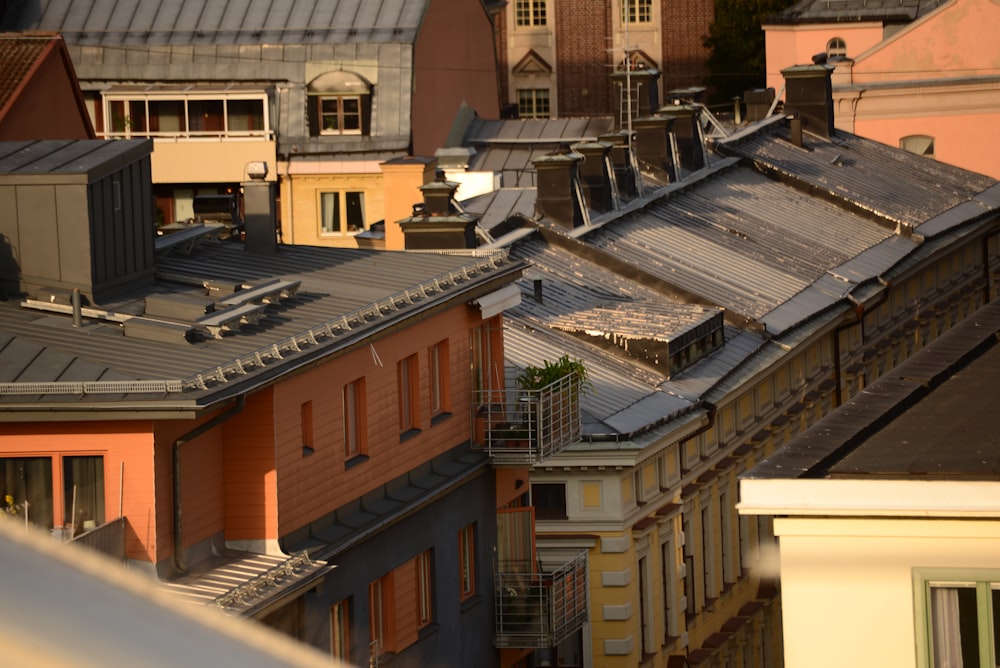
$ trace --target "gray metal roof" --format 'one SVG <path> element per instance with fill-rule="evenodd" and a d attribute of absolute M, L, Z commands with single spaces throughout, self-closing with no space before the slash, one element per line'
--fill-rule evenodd
<path fill-rule="evenodd" d="M 1000 415 L 996 410 L 996 379 L 1000 369 L 1000 348 L 996 344 L 1000 326 L 1000 301 L 988 303 L 815 424 L 748 473 L 746 478 L 856 478 L 997 480 L 1000 476 Z"/>
<path fill-rule="evenodd" d="M 642 211 L 606 225 L 580 239 L 587 244 L 618 257 L 669 284 L 744 317 L 757 320 L 806 289 L 831 268 L 840 265 L 891 235 L 890 231 L 821 199 L 805 197 L 802 193 L 749 169 L 739 168 L 724 171 L 685 190 L 657 200 Z"/>
<path fill-rule="evenodd" d="M 763 24 L 796 24 L 877 21 L 888 23 L 904 23 L 912 21 L 944 4 L 944 0 L 801 0 L 785 10 L 766 18 Z"/>
<path fill-rule="evenodd" d="M 6 10 L 0 22 L 5 30 L 41 30 L 62 32 L 67 41 L 74 44 L 129 45 L 192 45 L 350 43 L 414 42 L 427 5 L 426 0 L 265 0 L 41 0 L 31 3 L 5 3 Z"/>
<path fill-rule="evenodd" d="M 767 132 L 751 133 L 739 139 L 719 143 L 719 150 L 726 155 L 736 155 L 753 160 L 761 168 L 798 185 L 799 189 L 811 188 L 815 193 L 879 218 L 892 227 L 894 223 L 916 226 L 974 198 L 997 183 L 995 179 L 837 130 L 831 142 L 806 134 L 803 148 L 793 145 L 785 123 L 773 123 Z"/>
<path fill-rule="evenodd" d="M 101 140 L 43 140 L 37 141 L 0 142 L 0 183 L 21 182 L 32 180 L 48 184 L 70 180 L 86 183 L 112 170 L 121 164 L 125 164 L 150 153 L 153 140 L 125 140 L 112 142 Z M 61 179 L 52 177 L 70 177 Z"/>
<path fill-rule="evenodd" d="M 188 255 L 171 254 L 157 258 L 158 283 L 151 289 L 133 292 L 118 302 L 100 305 L 111 314 L 142 314 L 147 294 L 181 293 L 205 295 L 201 283 L 208 278 L 224 283 L 254 285 L 277 278 L 302 281 L 294 297 L 266 307 L 262 319 L 231 334 L 190 343 L 159 342 L 123 336 L 120 323 L 87 317 L 82 327 L 74 328 L 69 315 L 22 307 L 12 300 L 0 304 L 0 406 L 12 411 L 56 404 L 69 408 L 116 402 L 121 410 L 164 407 L 192 407 L 218 401 L 348 345 L 435 304 L 485 289 L 482 283 L 520 268 L 501 253 L 486 257 L 395 253 L 283 245 L 274 256 L 249 254 L 237 242 L 208 242 Z"/>
<path fill-rule="evenodd" d="M 701 409 L 702 402 L 716 402 L 783 356 L 794 345 L 850 305 L 848 297 L 867 298 L 894 274 L 975 228 L 974 223 L 1000 210 L 1000 190 L 992 179 L 838 132 L 831 144 L 808 139 L 806 149 L 792 146 L 782 119 L 772 119 L 717 147 L 729 162 L 716 155 L 712 167 L 600 218 L 593 226 L 571 230 L 547 229 L 545 238 L 565 234 L 566 242 L 548 244 L 539 233 L 523 235 L 512 246 L 512 255 L 532 263 L 521 280 L 523 303 L 508 313 L 507 355 L 511 374 L 526 365 L 568 353 L 583 360 L 591 372 L 596 391 L 583 397 L 584 433 L 595 440 L 636 441 L 637 435 L 676 425 Z M 621 334 L 640 330 L 645 319 L 664 332 L 683 325 L 695 304 L 721 306 L 729 312 L 724 346 L 667 381 L 653 369 L 603 346 L 598 347 L 565 331 L 591 327 Z M 530 221 L 533 212 L 524 205 L 533 188 L 503 189 L 467 203 L 468 210 L 516 212 Z M 541 301 L 536 301 L 533 280 L 541 280 Z M 487 228 L 493 228 L 504 216 L 495 214 Z M 602 254 L 614 263 L 600 263 Z"/>
<path fill-rule="evenodd" d="M 614 120 L 609 117 L 556 119 L 496 120 L 485 120 L 477 117 L 472 119 L 463 137 L 462 145 L 476 149 L 476 153 L 469 167 L 469 171 L 490 171 L 500 175 L 502 186 L 506 188 L 530 188 L 536 186 L 536 173 L 532 161 L 549 153 L 561 145 L 596 141 L 599 136 L 615 131 Z"/>

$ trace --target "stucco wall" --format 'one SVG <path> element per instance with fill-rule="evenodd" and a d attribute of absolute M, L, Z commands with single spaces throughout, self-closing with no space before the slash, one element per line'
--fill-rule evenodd
<path fill-rule="evenodd" d="M 1000 521 L 777 518 L 774 524 L 780 547 L 785 665 L 815 668 L 851 666 L 916 666 L 914 568 L 1000 568 Z"/>

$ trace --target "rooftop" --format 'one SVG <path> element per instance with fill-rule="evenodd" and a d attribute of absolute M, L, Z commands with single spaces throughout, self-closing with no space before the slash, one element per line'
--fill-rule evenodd
<path fill-rule="evenodd" d="M 765 19 L 765 24 L 826 23 L 875 21 L 887 23 L 908 23 L 924 15 L 942 5 L 945 0 L 801 0 L 785 10 Z"/>
<path fill-rule="evenodd" d="M 1000 368 L 1000 301 L 988 303 L 843 404 L 741 478 L 741 504 L 746 512 L 774 514 L 862 514 L 938 516 L 997 516 L 1000 512 L 1000 416 L 995 409 L 995 387 Z"/>
<path fill-rule="evenodd" d="M 6 30 L 31 29 L 60 32 L 69 43 L 87 45 L 246 45 L 277 44 L 414 42 L 428 0 L 288 0 L 276 3 L 264 0 L 133 0 L 124 4 L 116 0 L 42 0 L 34 3 L 10 2 L 2 4 L 0 24 Z"/>

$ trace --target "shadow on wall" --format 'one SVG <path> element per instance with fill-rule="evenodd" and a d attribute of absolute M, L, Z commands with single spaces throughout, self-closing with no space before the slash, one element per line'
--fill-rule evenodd
<path fill-rule="evenodd" d="M 20 293 L 21 266 L 14 247 L 5 235 L 0 235 L 0 299 L 6 300 L 10 296 Z"/>

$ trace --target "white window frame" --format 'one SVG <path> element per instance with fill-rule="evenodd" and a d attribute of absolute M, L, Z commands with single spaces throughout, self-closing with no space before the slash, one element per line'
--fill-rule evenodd
<path fill-rule="evenodd" d="M 536 28 L 548 26 L 548 11 L 547 0 L 515 0 L 514 5 L 514 25 L 516 29 Z"/>
<path fill-rule="evenodd" d="M 110 91 L 102 94 L 102 106 L 105 129 L 97 135 L 104 139 L 145 137 L 182 138 L 190 139 L 205 138 L 229 140 L 253 138 L 272 139 L 273 135 L 270 119 L 267 93 L 263 91 L 234 93 L 208 91 L 183 94 L 176 91 L 154 91 L 142 92 Z M 191 130 L 191 119 L 189 107 L 191 102 L 209 102 L 222 101 L 223 117 L 223 128 L 219 130 Z M 148 131 L 150 102 L 174 102 L 182 105 L 181 127 L 177 130 Z M 236 130 L 230 127 L 230 102 L 253 101 L 260 102 L 262 110 L 262 129 Z M 128 121 L 121 130 L 113 130 L 114 116 L 112 106 L 119 103 L 124 104 L 126 109 L 131 109 L 134 104 L 141 105 L 147 128 L 135 130 Z M 125 119 L 131 118 L 126 114 Z"/>

